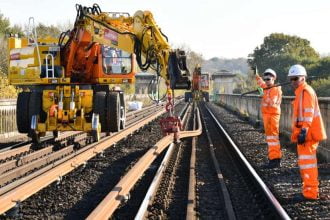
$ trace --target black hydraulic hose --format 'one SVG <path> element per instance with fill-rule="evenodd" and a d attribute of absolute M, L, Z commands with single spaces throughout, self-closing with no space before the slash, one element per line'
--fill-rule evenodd
<path fill-rule="evenodd" d="M 136 37 L 136 35 L 130 32 L 124 32 L 118 31 L 118 30 L 113 28 L 107 24 L 103 22 L 96 19 L 95 19 L 84 12 L 83 7 L 81 5 L 77 4 L 76 6 L 77 10 L 77 18 L 79 14 L 80 17 L 78 18 L 81 19 L 84 17 L 86 17 L 92 20 L 97 23 L 98 23 L 107 28 L 117 33 L 122 34 L 127 34 L 133 36 L 131 37 Z"/>
<path fill-rule="evenodd" d="M 160 28 L 159 30 L 162 35 L 166 40 L 168 43 L 168 38 L 161 30 Z"/>
<path fill-rule="evenodd" d="M 159 84 L 160 86 L 160 80 L 158 75 L 155 79 L 150 80 L 149 84 L 148 85 L 148 95 L 151 100 L 157 102 L 157 103 L 161 101 L 164 101 L 166 97 L 166 92 L 160 99 L 160 88 Z M 155 86 L 156 84 L 158 92 L 158 96 L 156 99 L 154 94 L 153 91 L 153 86 Z"/>
<path fill-rule="evenodd" d="M 61 48 L 63 43 L 63 42 L 66 36 L 68 36 L 70 32 L 70 30 L 68 30 L 66 31 L 61 33 L 59 39 L 58 44 Z"/>
<path fill-rule="evenodd" d="M 286 81 L 288 82 L 279 83 L 269 87 L 263 88 L 263 90 L 267 90 L 275 87 L 281 86 L 285 86 L 291 84 L 291 81 Z M 259 92 L 258 88 L 257 90 L 254 90 L 246 92 L 241 94 L 241 97 L 248 94 L 255 93 Z M 310 77 L 306 78 L 306 80 L 313 80 L 319 78 L 325 78 L 321 76 L 308 76 Z"/>

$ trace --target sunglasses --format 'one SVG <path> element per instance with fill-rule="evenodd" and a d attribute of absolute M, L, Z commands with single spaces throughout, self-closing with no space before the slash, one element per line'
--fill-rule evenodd
<path fill-rule="evenodd" d="M 295 78 L 290 78 L 290 81 L 296 81 L 300 78 L 298 77 L 293 77 Z"/>
<path fill-rule="evenodd" d="M 264 78 L 264 81 L 270 81 L 272 79 L 270 78 Z"/>

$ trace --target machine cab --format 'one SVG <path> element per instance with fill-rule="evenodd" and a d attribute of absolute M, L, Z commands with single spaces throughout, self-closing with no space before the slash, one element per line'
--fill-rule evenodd
<path fill-rule="evenodd" d="M 124 83 L 133 83 L 135 75 L 136 70 L 135 69 L 135 55 L 131 53 L 125 51 L 111 46 L 102 45 L 99 58 L 99 62 L 101 66 L 98 76 L 99 83 L 103 83 L 102 82 L 119 84 Z"/>

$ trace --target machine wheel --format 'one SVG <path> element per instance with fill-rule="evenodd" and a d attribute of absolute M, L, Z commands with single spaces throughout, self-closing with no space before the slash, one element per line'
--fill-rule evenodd
<path fill-rule="evenodd" d="M 55 131 L 54 129 L 53 133 L 53 137 L 56 138 L 58 138 L 59 134 L 59 131 Z"/>
<path fill-rule="evenodd" d="M 40 144 L 41 143 L 40 138 L 40 136 L 38 132 L 36 131 L 31 130 L 30 133 L 30 137 L 32 138 L 32 142 L 35 144 Z"/>
<path fill-rule="evenodd" d="M 30 96 L 29 103 L 28 117 L 29 123 L 29 129 L 30 131 L 31 124 L 31 120 L 33 115 L 35 115 L 39 116 L 41 111 L 42 95 L 41 93 L 37 92 L 32 92 Z"/>
<path fill-rule="evenodd" d="M 18 94 L 18 96 L 16 110 L 16 118 L 17 128 L 20 133 L 28 133 L 30 129 L 29 118 L 29 114 L 28 109 L 29 111 L 29 106 L 30 92 L 22 92 Z"/>
<path fill-rule="evenodd" d="M 185 92 L 185 97 L 184 98 L 185 102 L 189 102 L 190 98 L 192 98 L 192 93 L 190 92 Z"/>
<path fill-rule="evenodd" d="M 120 129 L 120 121 L 121 123 L 120 116 L 120 100 L 119 93 L 117 92 L 110 92 L 108 96 L 107 105 L 107 119 L 109 122 L 109 128 L 110 132 L 118 132 Z"/>
<path fill-rule="evenodd" d="M 209 102 L 209 93 L 208 92 L 204 92 L 204 98 L 206 102 Z"/>
<path fill-rule="evenodd" d="M 93 142 L 98 142 L 100 139 L 100 133 L 96 130 L 92 130 L 91 133 L 92 138 Z"/>
<path fill-rule="evenodd" d="M 122 92 L 121 91 L 119 95 L 120 97 L 120 130 L 125 129 L 126 125 L 126 109 L 124 97 L 124 93 Z"/>
<path fill-rule="evenodd" d="M 107 117 L 106 100 L 106 92 L 102 91 L 100 92 L 96 92 L 93 102 L 93 109 L 94 113 L 99 114 L 99 119 L 101 126 L 101 132 L 106 132 L 109 130 L 107 121 Z"/>

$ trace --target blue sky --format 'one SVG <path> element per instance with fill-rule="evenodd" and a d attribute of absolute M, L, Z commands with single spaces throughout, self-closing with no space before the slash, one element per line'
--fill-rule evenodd
<path fill-rule="evenodd" d="M 263 42 L 263 38 L 271 33 L 276 32 L 299 36 L 308 39 L 313 47 L 321 54 L 330 54 L 330 0 L 275 0 L 271 1 L 267 0 L 168 0 L 104 0 L 100 1 L 82 0 L 0 0 L 0 12 L 10 19 L 12 24 L 25 24 L 30 16 L 34 16 L 36 21 L 49 25 L 65 23 L 74 21 L 76 15 L 75 4 L 79 3 L 86 6 L 91 6 L 94 2 L 98 3 L 103 11 L 114 11 L 129 12 L 132 16 L 136 10 L 150 10 L 153 14 L 158 25 L 169 38 L 170 42 L 174 47 L 182 45 L 186 45 L 194 51 L 203 54 L 204 58 L 221 57 L 231 58 L 246 57 L 252 52 L 254 48 Z"/>

